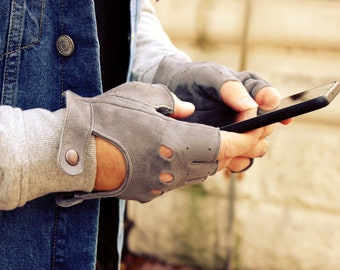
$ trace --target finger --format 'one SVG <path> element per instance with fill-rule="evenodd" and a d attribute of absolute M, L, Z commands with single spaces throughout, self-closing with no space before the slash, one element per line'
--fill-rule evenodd
<path fill-rule="evenodd" d="M 249 166 L 250 162 L 251 159 L 246 157 L 236 157 L 236 158 L 225 160 L 219 161 L 218 164 L 218 171 L 222 170 L 223 169 L 227 169 L 233 172 L 236 172 L 241 171 L 245 168 Z"/>
<path fill-rule="evenodd" d="M 174 98 L 175 105 L 174 109 L 174 113 L 169 115 L 170 117 L 174 118 L 179 119 L 183 118 L 188 117 L 195 111 L 195 107 L 192 103 L 183 101 L 179 99 L 176 95 L 172 94 Z"/>
<path fill-rule="evenodd" d="M 282 98 L 281 94 L 278 92 L 276 88 L 272 87 L 265 87 L 258 91 L 258 92 L 255 97 L 255 100 L 262 110 L 271 110 L 276 108 L 279 104 Z"/>
<path fill-rule="evenodd" d="M 253 151 L 258 148 L 263 148 L 264 146 L 258 144 L 261 140 L 261 136 L 263 135 L 263 131 L 261 129 L 257 129 L 250 132 L 245 133 L 241 134 L 230 132 L 221 131 L 221 143 L 220 150 L 217 157 L 217 160 L 226 160 L 234 158 L 238 156 L 242 156 L 243 154 L 248 152 Z"/>
<path fill-rule="evenodd" d="M 238 173 L 243 172 L 250 168 L 254 162 L 254 159 L 247 158 L 243 157 L 238 157 L 231 160 L 227 168 L 230 171 L 234 173 Z"/>
<path fill-rule="evenodd" d="M 289 123 L 293 122 L 294 118 L 288 118 L 290 119 L 286 119 L 282 121 L 280 121 L 281 124 L 286 125 L 291 124 Z"/>
<path fill-rule="evenodd" d="M 260 108 L 264 110 L 271 110 L 277 107 L 279 104 L 282 98 L 281 94 L 274 88 L 272 87 L 263 87 L 257 94 L 255 98 L 256 102 L 258 103 Z M 292 122 L 294 118 L 289 118 L 279 122 L 285 125 L 286 125 Z"/>
<path fill-rule="evenodd" d="M 265 138 L 264 138 L 260 140 L 253 149 L 251 149 L 247 152 L 242 154 L 242 157 L 250 158 L 254 158 L 263 157 L 267 152 L 269 144 L 268 140 Z"/>
<path fill-rule="evenodd" d="M 225 104 L 232 108 L 234 110 L 238 112 L 244 111 L 249 109 L 258 107 L 258 104 L 251 97 L 246 89 L 241 82 L 237 81 L 228 81 L 222 85 L 221 92 L 221 96 Z"/>
<path fill-rule="evenodd" d="M 252 108 L 238 113 L 237 114 L 234 120 L 236 122 L 238 122 L 246 120 L 257 116 L 257 108 Z"/>
<path fill-rule="evenodd" d="M 263 127 L 263 132 L 260 138 L 262 138 L 260 139 L 266 138 L 271 135 L 274 131 L 274 125 L 270 125 Z"/>

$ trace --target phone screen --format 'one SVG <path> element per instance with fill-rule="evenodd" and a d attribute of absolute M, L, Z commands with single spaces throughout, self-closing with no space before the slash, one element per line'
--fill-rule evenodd
<path fill-rule="evenodd" d="M 340 89 L 339 83 L 336 81 L 330 83 L 301 92 L 289 96 L 282 99 L 278 107 L 274 110 L 268 111 L 258 110 L 258 117 L 251 118 L 243 121 L 237 122 L 222 127 L 219 129 L 223 130 L 241 133 L 245 132 L 264 126 L 290 118 L 316 110 L 324 107 L 328 105 L 335 97 L 339 93 Z"/>

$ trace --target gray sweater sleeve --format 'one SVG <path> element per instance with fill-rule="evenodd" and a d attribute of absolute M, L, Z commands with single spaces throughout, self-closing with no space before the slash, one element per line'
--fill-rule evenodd
<path fill-rule="evenodd" d="M 10 210 L 23 205 L 27 202 L 34 199 L 47 194 L 57 192 L 82 191 L 88 192 L 92 191 L 94 185 L 96 170 L 96 163 L 95 144 L 94 137 L 92 137 L 86 148 L 85 159 L 85 170 L 80 174 L 76 176 L 70 176 L 64 173 L 58 163 L 58 154 L 60 138 L 62 130 L 65 112 L 64 109 L 54 112 L 41 109 L 34 109 L 25 111 L 7 106 L 0 106 L 0 210 Z"/>
<path fill-rule="evenodd" d="M 140 81 L 148 83 L 152 83 L 155 74 L 159 64 L 164 56 L 176 54 L 187 61 L 191 61 L 188 55 L 174 46 L 174 45 L 164 30 L 160 22 L 155 13 L 155 10 L 149 0 L 141 0 L 141 17 L 138 25 L 137 44 L 132 73 L 133 80 Z"/>

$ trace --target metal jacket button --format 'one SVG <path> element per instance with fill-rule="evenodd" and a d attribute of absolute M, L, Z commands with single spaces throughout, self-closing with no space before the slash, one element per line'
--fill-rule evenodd
<path fill-rule="evenodd" d="M 69 36 L 65 35 L 61 35 L 57 40 L 56 45 L 58 51 L 61 55 L 65 56 L 69 56 L 74 52 L 74 48 L 75 49 L 73 40 Z"/>

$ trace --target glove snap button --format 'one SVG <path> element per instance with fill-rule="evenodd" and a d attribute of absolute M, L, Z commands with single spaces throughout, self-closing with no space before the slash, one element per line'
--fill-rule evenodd
<path fill-rule="evenodd" d="M 79 160 L 79 156 L 77 152 L 75 150 L 71 149 L 67 151 L 65 155 L 65 158 L 68 164 L 72 166 L 76 166 L 78 164 Z"/>

